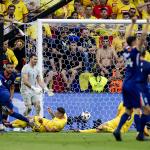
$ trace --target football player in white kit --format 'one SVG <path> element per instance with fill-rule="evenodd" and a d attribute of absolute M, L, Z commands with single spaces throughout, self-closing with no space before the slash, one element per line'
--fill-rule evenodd
<path fill-rule="evenodd" d="M 52 96 L 53 94 L 53 92 L 47 88 L 47 87 L 44 82 L 41 78 L 40 76 L 40 72 L 37 66 L 38 58 L 36 54 L 31 54 L 29 59 L 29 63 L 25 65 L 22 69 L 21 74 L 21 89 L 20 89 L 22 97 L 25 104 L 26 109 L 24 113 L 25 116 L 29 115 L 32 109 L 32 105 L 34 106 L 36 111 L 36 115 L 38 115 L 39 117 L 40 111 L 40 94 L 42 94 L 42 91 L 47 92 L 49 96 Z"/>

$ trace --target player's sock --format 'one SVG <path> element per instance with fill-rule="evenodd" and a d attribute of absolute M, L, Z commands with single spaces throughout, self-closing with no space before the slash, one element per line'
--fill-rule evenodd
<path fill-rule="evenodd" d="M 15 118 L 26 122 L 29 123 L 29 119 L 18 113 L 14 112 L 11 114 L 9 115 Z"/>
<path fill-rule="evenodd" d="M 89 129 L 87 130 L 79 130 L 81 134 L 82 133 L 97 133 L 97 130 L 95 129 Z"/>
<path fill-rule="evenodd" d="M 126 113 L 124 113 L 121 118 L 118 126 L 116 130 L 116 132 L 120 132 L 121 129 L 124 124 L 128 119 L 130 115 L 129 115 Z"/>
<path fill-rule="evenodd" d="M 134 120 L 136 127 L 137 131 L 140 132 L 141 124 L 141 120 L 140 115 L 136 114 L 134 116 Z"/>
<path fill-rule="evenodd" d="M 144 132 L 144 128 L 147 122 L 148 122 L 148 117 L 150 116 L 143 114 L 142 113 L 141 119 L 141 123 L 140 134 L 143 134 Z"/>
<path fill-rule="evenodd" d="M 0 124 L 2 124 L 2 109 L 0 105 Z"/>

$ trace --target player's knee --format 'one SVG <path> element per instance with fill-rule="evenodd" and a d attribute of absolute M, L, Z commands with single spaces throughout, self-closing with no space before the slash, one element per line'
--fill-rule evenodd
<path fill-rule="evenodd" d="M 133 109 L 134 113 L 134 114 L 141 115 L 141 109 L 139 108 L 135 108 L 137 109 Z"/>
<path fill-rule="evenodd" d="M 27 115 L 31 112 L 32 108 L 33 107 L 29 104 L 27 105 L 26 106 L 26 115 Z"/>
<path fill-rule="evenodd" d="M 40 106 L 40 102 L 36 102 L 34 105 L 36 110 L 36 114 L 39 115 L 40 113 L 41 107 Z"/>

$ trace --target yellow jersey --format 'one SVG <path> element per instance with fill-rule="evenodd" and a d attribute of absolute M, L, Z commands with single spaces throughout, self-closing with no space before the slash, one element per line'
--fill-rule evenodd
<path fill-rule="evenodd" d="M 130 9 L 131 8 L 135 8 L 136 10 L 136 16 L 139 16 L 138 12 L 134 4 L 132 3 L 128 4 L 130 5 L 125 5 L 121 2 L 119 3 L 118 3 L 116 7 L 114 9 L 114 13 L 117 14 L 117 19 L 123 19 L 123 14 L 124 12 L 128 12 Z"/>
<path fill-rule="evenodd" d="M 149 62 L 150 62 L 150 52 L 146 51 L 146 54 L 144 59 Z"/>
<path fill-rule="evenodd" d="M 35 39 L 33 40 L 37 39 L 37 23 L 34 24 L 28 28 L 27 27 L 27 31 L 26 32 L 29 37 L 30 35 L 30 38 Z M 51 30 L 49 24 L 43 24 L 43 26 L 45 30 L 43 34 L 46 36 L 51 37 L 52 35 Z"/>
<path fill-rule="evenodd" d="M 12 4 L 11 0 L 6 0 L 5 3 L 6 8 L 8 8 L 9 5 Z"/>
<path fill-rule="evenodd" d="M 117 52 L 123 51 L 123 48 L 125 44 L 126 40 L 124 39 L 122 39 L 118 36 L 114 37 L 114 38 L 112 42 L 112 45 L 113 49 Z"/>
<path fill-rule="evenodd" d="M 4 15 L 6 11 L 6 7 L 5 4 L 0 3 L 0 14 Z"/>
<path fill-rule="evenodd" d="M 118 110 L 117 115 L 114 119 L 107 122 L 106 123 L 109 128 L 107 129 L 110 129 L 110 132 L 113 132 L 117 127 L 120 121 L 121 117 L 125 112 L 125 107 L 124 107 L 122 102 L 121 102 L 118 107 Z M 133 112 L 130 118 L 129 118 L 123 126 L 121 130 L 122 133 L 124 133 L 128 131 L 132 124 L 134 119 L 134 114 Z"/>
<path fill-rule="evenodd" d="M 142 19 L 147 19 L 150 15 L 150 14 L 148 14 L 146 10 L 143 10 L 142 13 Z"/>
<path fill-rule="evenodd" d="M 138 25 L 136 23 L 133 27 L 133 29 L 131 35 L 135 35 L 138 30 Z M 129 25 L 126 27 L 125 36 L 126 38 L 127 36 L 131 25 Z"/>
<path fill-rule="evenodd" d="M 92 4 L 91 0 L 81 0 L 81 4 L 82 3 L 84 7 Z"/>
<path fill-rule="evenodd" d="M 14 13 L 15 17 L 16 20 L 20 22 L 23 22 L 24 15 L 28 14 L 28 10 L 27 7 L 23 1 L 21 1 L 17 4 L 15 4 L 15 8 L 16 8 Z"/>
<path fill-rule="evenodd" d="M 39 119 L 40 117 L 39 116 L 35 116 L 34 118 L 36 126 L 34 128 L 33 126 L 33 131 L 42 132 L 46 132 L 46 130 L 44 126 L 48 126 L 50 129 L 54 128 L 58 131 L 61 131 L 65 126 L 67 122 L 67 116 L 65 113 L 64 118 L 65 119 L 61 119 L 57 118 L 56 117 L 51 120 L 50 120 L 43 118 L 42 117 L 43 123 L 44 124 L 39 123 Z"/>
<path fill-rule="evenodd" d="M 58 18 L 62 18 L 62 15 L 65 19 L 66 18 L 68 17 L 68 13 L 67 6 L 64 6 L 54 12 L 54 15 Z"/>
<path fill-rule="evenodd" d="M 7 47 L 7 51 L 5 53 L 9 60 L 9 62 L 13 63 L 14 67 L 16 67 L 18 65 L 18 61 L 13 51 L 14 50 L 12 50 L 8 48 Z"/>

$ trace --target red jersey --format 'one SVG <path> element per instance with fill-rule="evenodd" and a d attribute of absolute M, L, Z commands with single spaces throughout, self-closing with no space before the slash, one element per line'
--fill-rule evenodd
<path fill-rule="evenodd" d="M 107 9 L 108 17 L 110 17 L 112 13 L 112 9 L 111 6 L 107 5 L 104 6 L 100 5 L 96 5 L 95 7 L 94 5 L 93 12 L 93 17 L 94 15 L 97 19 L 101 18 L 101 8 L 103 8 Z"/>

